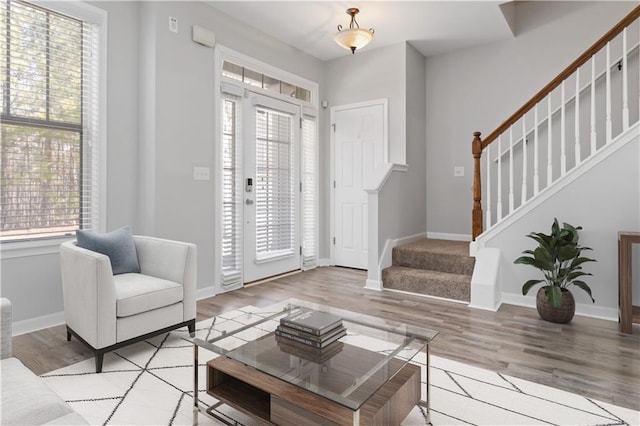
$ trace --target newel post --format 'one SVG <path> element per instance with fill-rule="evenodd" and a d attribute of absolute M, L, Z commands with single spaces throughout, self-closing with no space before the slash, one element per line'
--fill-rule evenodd
<path fill-rule="evenodd" d="M 480 136 L 482 132 L 474 132 L 474 138 L 472 144 L 472 152 L 474 159 L 473 190 L 473 196 L 472 225 L 472 238 L 475 242 L 476 237 L 482 233 L 483 229 L 483 215 L 481 201 L 482 197 L 481 192 L 481 172 L 480 161 L 482 153 L 482 142 Z"/>

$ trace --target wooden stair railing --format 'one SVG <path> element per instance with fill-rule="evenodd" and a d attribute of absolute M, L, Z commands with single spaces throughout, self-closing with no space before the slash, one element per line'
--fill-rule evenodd
<path fill-rule="evenodd" d="M 483 219 L 481 177 L 481 166 L 480 162 L 483 150 L 493 142 L 552 92 L 603 48 L 626 28 L 637 20 L 640 16 L 640 5 L 633 10 L 560 73 L 513 114 L 485 138 L 481 139 L 481 132 L 474 132 L 474 137 L 472 143 L 472 154 L 474 158 L 473 193 L 472 228 L 472 237 L 474 241 L 483 231 Z"/>

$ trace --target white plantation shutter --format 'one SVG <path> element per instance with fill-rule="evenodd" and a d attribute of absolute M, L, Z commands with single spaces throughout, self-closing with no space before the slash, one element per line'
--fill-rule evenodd
<path fill-rule="evenodd" d="M 261 260 L 291 254 L 296 250 L 295 243 L 295 208 L 296 184 L 294 180 L 295 172 L 294 143 L 294 121 L 291 115 L 262 107 L 256 107 L 256 162 L 255 195 L 256 227 L 256 259 Z"/>
<path fill-rule="evenodd" d="M 315 117 L 305 116 L 302 121 L 302 229 L 302 269 L 309 269 L 317 266 L 318 248 L 318 182 L 317 178 L 318 168 L 317 121 Z"/>
<path fill-rule="evenodd" d="M 0 240 L 4 241 L 69 234 L 78 229 L 98 229 L 99 218 L 100 112 L 99 98 L 100 86 L 100 25 L 60 14 L 25 2 L 1 0 L 0 5 L 0 32 L 7 42 L 0 43 L 0 124 L 2 151 L 0 162 Z"/>
<path fill-rule="evenodd" d="M 223 164 L 222 191 L 223 204 L 222 219 L 222 286 L 227 287 L 233 287 L 242 283 L 242 220 L 243 196 L 241 158 L 242 150 L 239 137 L 240 111 L 240 98 L 224 92 L 222 102 L 223 122 L 222 129 L 222 160 Z"/>

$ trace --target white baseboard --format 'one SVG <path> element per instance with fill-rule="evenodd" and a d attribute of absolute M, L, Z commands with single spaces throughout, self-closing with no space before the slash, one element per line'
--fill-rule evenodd
<path fill-rule="evenodd" d="M 17 321 L 12 324 L 12 335 L 16 336 L 63 324 L 65 324 L 64 313 L 63 311 L 59 312 L 25 320 Z"/>
<path fill-rule="evenodd" d="M 330 258 L 319 258 L 317 261 L 318 266 L 321 267 L 326 266 L 330 266 L 332 265 L 331 260 Z"/>
<path fill-rule="evenodd" d="M 217 294 L 215 286 L 206 286 L 208 287 L 198 288 L 196 292 L 196 300 L 200 300 L 215 296 Z"/>
<path fill-rule="evenodd" d="M 364 288 L 377 291 L 381 291 L 383 288 L 382 283 L 383 282 L 379 280 L 367 279 L 365 283 L 365 284 Z"/>
<path fill-rule="evenodd" d="M 434 232 L 427 232 L 426 236 L 430 239 L 452 240 L 453 241 L 472 241 L 471 235 L 463 234 L 440 233 Z"/>
<path fill-rule="evenodd" d="M 618 312 L 617 308 L 611 308 L 585 304 L 581 303 L 576 303 L 576 315 L 618 322 Z M 533 308 L 536 309 L 536 301 L 535 296 L 525 296 L 517 294 L 502 292 L 502 303 Z"/>

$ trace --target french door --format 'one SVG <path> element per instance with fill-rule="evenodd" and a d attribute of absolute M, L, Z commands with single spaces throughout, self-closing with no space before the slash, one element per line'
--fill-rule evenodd
<path fill-rule="evenodd" d="M 242 162 L 243 178 L 241 190 L 244 195 L 243 208 L 243 281 L 247 283 L 301 268 L 300 213 L 300 107 L 289 103 L 264 96 L 252 94 L 248 102 L 244 102 L 243 149 Z"/>

